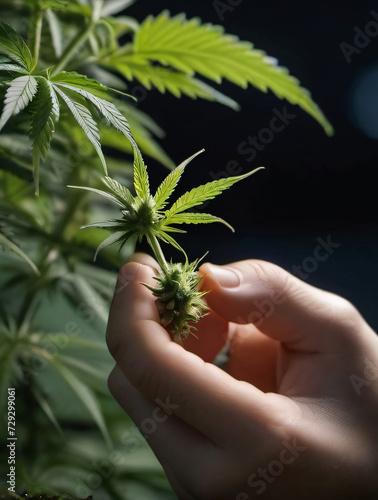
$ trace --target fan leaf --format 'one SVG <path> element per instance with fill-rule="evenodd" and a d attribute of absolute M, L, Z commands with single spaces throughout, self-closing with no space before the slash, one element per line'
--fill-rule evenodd
<path fill-rule="evenodd" d="M 258 171 L 262 169 L 262 166 L 246 174 L 239 176 L 226 178 L 213 181 L 193 189 L 189 191 L 180 197 L 165 214 L 166 225 L 170 223 L 172 217 L 188 209 L 202 204 L 203 202 L 214 198 L 230 187 L 234 184 L 248 177 Z"/>
<path fill-rule="evenodd" d="M 37 90 L 37 81 L 33 76 L 29 75 L 27 76 L 22 76 L 15 79 L 10 82 L 7 91 L 4 102 L 4 106 L 0 120 L 0 130 L 3 128 L 11 116 L 17 114 L 25 108 L 32 100 Z"/>
<path fill-rule="evenodd" d="M 98 402 L 92 390 L 86 385 L 82 383 L 78 376 L 74 375 L 71 370 L 66 367 L 61 361 L 56 358 L 51 358 L 50 361 L 62 377 L 76 394 L 82 403 L 87 409 L 98 426 L 103 435 L 106 442 L 110 450 L 112 447 L 112 443 Z"/>
<path fill-rule="evenodd" d="M 17 32 L 6 23 L 0 22 L 0 53 L 6 54 L 9 58 L 16 62 L 28 71 L 30 71 L 33 66 L 33 58 L 29 49 L 23 39 L 19 36 Z"/>
<path fill-rule="evenodd" d="M 279 98 L 286 99 L 292 104 L 298 105 L 317 120 L 321 124 L 328 135 L 332 135 L 334 130 L 318 106 L 314 103 L 308 90 L 302 87 L 297 79 L 289 74 L 288 70 L 277 65 L 275 59 L 268 57 L 263 51 L 255 49 L 252 43 L 240 41 L 237 37 L 224 34 L 223 28 L 209 24 L 201 25 L 198 18 L 187 20 L 183 13 L 171 18 L 168 12 L 163 12 L 157 17 L 149 16 L 142 24 L 135 37 L 134 44 L 134 53 L 130 55 L 126 54 L 121 61 L 127 65 L 127 58 L 132 63 L 138 61 L 140 65 L 147 61 L 160 63 L 164 66 L 172 68 L 181 73 L 191 76 L 197 73 L 218 83 L 225 79 L 244 88 L 251 84 L 266 93 L 269 89 Z"/>
<path fill-rule="evenodd" d="M 187 213 L 182 213 L 172 216 L 167 223 L 172 224 L 205 224 L 210 223 L 219 222 L 225 225 L 229 228 L 234 232 L 234 228 L 223 219 L 206 213 L 191 213 L 185 212 Z M 162 228 L 166 231 L 168 228 L 164 227 Z"/>
<path fill-rule="evenodd" d="M 166 205 L 169 198 L 175 189 L 182 175 L 187 164 L 191 161 L 197 156 L 205 150 L 201 150 L 186 160 L 182 163 L 167 176 L 158 188 L 154 197 L 155 205 L 155 210 L 162 210 Z"/>
<path fill-rule="evenodd" d="M 17 245 L 4 235 L 0 232 L 0 250 L 4 251 L 8 251 L 15 254 L 26 262 L 38 277 L 40 273 L 38 269 L 34 263 L 31 260 Z"/>
<path fill-rule="evenodd" d="M 59 118 L 59 104 L 58 99 L 51 83 L 44 78 L 38 77 L 38 90 L 31 107 L 32 115 L 32 123 L 29 135 L 32 145 L 32 149 L 34 176 L 36 195 L 39 191 L 39 167 L 41 159 L 45 161 L 55 129 L 55 123 Z"/>
<path fill-rule="evenodd" d="M 133 208 L 134 199 L 130 191 L 124 186 L 115 180 L 110 177 L 106 177 L 103 181 L 110 190 L 114 196 L 121 204 L 129 209 Z"/>
<path fill-rule="evenodd" d="M 146 200 L 150 196 L 149 181 L 147 169 L 145 165 L 141 154 L 138 147 L 134 147 L 134 186 L 136 193 L 142 200 Z"/>
<path fill-rule="evenodd" d="M 101 148 L 99 131 L 96 123 L 87 107 L 84 99 L 80 99 L 79 95 L 75 94 L 68 89 L 62 90 L 60 86 L 56 84 L 53 84 L 53 88 L 57 92 L 68 107 L 76 120 L 94 147 L 102 163 L 104 170 L 107 176 L 107 171 L 106 162 Z"/>

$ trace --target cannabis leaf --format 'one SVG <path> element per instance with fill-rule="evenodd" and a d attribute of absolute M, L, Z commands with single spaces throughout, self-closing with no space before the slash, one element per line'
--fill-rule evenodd
<path fill-rule="evenodd" d="M 3 80 L 8 87 L 5 96 L 3 109 L 0 118 L 0 132 L 6 124 L 8 120 L 30 106 L 30 119 L 29 137 L 31 141 L 35 187 L 36 195 L 39 191 L 39 168 L 41 160 L 46 160 L 55 129 L 56 124 L 60 117 L 60 107 L 62 102 L 66 105 L 83 131 L 95 149 L 107 175 L 107 168 L 101 145 L 99 129 L 90 109 L 90 104 L 94 106 L 102 117 L 113 127 L 122 133 L 131 143 L 133 148 L 137 146 L 131 134 L 128 121 L 112 102 L 113 96 L 117 94 L 127 95 L 119 91 L 108 88 L 97 81 L 75 72 L 67 72 L 63 71 L 53 76 L 47 71 L 45 76 L 31 74 L 34 62 L 29 50 L 22 38 L 8 25 L 0 22 L 0 52 L 6 53 L 6 57 L 0 58 L 0 79 L 4 74 L 10 77 Z M 21 76 L 12 77 L 12 73 L 25 73 Z"/>
<path fill-rule="evenodd" d="M 9 87 L 6 93 L 3 110 L 0 119 L 0 130 L 3 128 L 11 116 L 17 114 L 25 108 L 32 100 L 37 90 L 37 82 L 35 78 L 29 75 L 30 76 L 22 76 L 17 78 L 10 82 Z"/>
<path fill-rule="evenodd" d="M 34 61 L 30 51 L 28 47 L 21 37 L 8 25 L 0 21 L 0 52 L 8 56 L 12 60 L 29 72 L 33 66 Z"/>
<path fill-rule="evenodd" d="M 156 17 L 150 16 L 144 21 L 135 35 L 133 43 L 107 54 L 100 60 L 100 64 L 117 70 L 130 80 L 135 78 L 148 88 L 155 86 L 161 93 L 167 90 L 177 96 L 183 93 L 194 98 L 199 97 L 222 102 L 233 107 L 237 106 L 235 102 L 227 98 L 214 89 L 195 78 L 195 74 L 199 74 L 219 84 L 224 78 L 244 88 L 250 84 L 265 92 L 270 89 L 278 97 L 298 105 L 317 120 L 321 124 L 328 135 L 332 135 L 333 128 L 317 105 L 313 101 L 308 90 L 302 87 L 297 79 L 289 74 L 288 70 L 277 65 L 277 61 L 254 47 L 252 43 L 240 41 L 237 37 L 225 34 L 223 28 L 209 24 L 201 24 L 198 18 L 188 20 L 184 13 L 172 17 L 165 11 Z"/>
<path fill-rule="evenodd" d="M 31 127 L 29 135 L 32 145 L 33 166 L 35 183 L 37 187 L 39 184 L 39 165 L 41 159 L 46 160 L 47 155 L 55 128 L 55 122 L 58 121 L 60 112 L 59 103 L 52 84 L 46 79 L 40 78 L 38 81 L 38 92 L 31 106 L 32 118 Z"/>
<path fill-rule="evenodd" d="M 36 266 L 31 260 L 19 247 L 19 246 L 6 236 L 0 232 L 0 251 L 13 253 L 25 261 L 38 277 L 41 274 Z"/>
<path fill-rule="evenodd" d="M 108 191 L 104 191 L 89 187 L 71 186 L 70 187 L 92 191 L 116 203 L 121 208 L 122 218 L 90 224 L 83 227 L 99 227 L 115 233 L 107 239 L 97 248 L 95 259 L 102 248 L 115 242 L 123 244 L 130 239 L 141 241 L 144 236 L 157 255 L 159 263 L 163 269 L 167 270 L 168 266 L 158 244 L 158 239 L 172 245 L 186 255 L 183 249 L 169 233 L 186 231 L 171 226 L 182 224 L 204 224 L 216 222 L 221 222 L 233 230 L 231 226 L 222 219 L 209 214 L 197 213 L 184 213 L 187 209 L 200 205 L 207 200 L 212 199 L 237 182 L 246 178 L 258 171 L 261 167 L 243 175 L 216 180 L 187 192 L 176 201 L 169 210 L 163 211 L 181 176 L 187 164 L 204 150 L 197 153 L 186 160 L 170 173 L 157 189 L 155 196 L 151 196 L 147 169 L 140 152 L 136 147 L 134 155 L 134 188 L 137 196 L 133 197 L 129 190 L 115 180 L 108 177 L 103 179 Z"/>

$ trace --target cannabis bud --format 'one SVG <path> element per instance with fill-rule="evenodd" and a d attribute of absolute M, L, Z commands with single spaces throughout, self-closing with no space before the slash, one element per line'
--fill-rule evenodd
<path fill-rule="evenodd" d="M 174 340 L 181 335 L 185 338 L 192 334 L 195 327 L 189 323 L 196 323 L 208 309 L 203 296 L 207 293 L 198 291 L 198 287 L 200 280 L 196 272 L 198 260 L 191 263 L 172 263 L 168 265 L 168 273 L 162 273 L 156 277 L 157 283 L 156 288 L 147 284 L 144 285 L 153 292 L 154 296 L 158 297 L 156 302 L 159 312 L 162 326 L 164 326 Z"/>
<path fill-rule="evenodd" d="M 187 164 L 203 150 L 186 160 L 169 174 L 160 185 L 154 196 L 151 195 L 147 170 L 139 150 L 133 142 L 134 152 L 134 185 L 136 196 L 132 195 L 128 189 L 110 177 L 104 177 L 104 183 L 107 188 L 107 192 L 89 187 L 69 186 L 95 192 L 120 206 L 121 218 L 90 224 L 83 227 L 100 227 L 114 233 L 101 244 L 96 251 L 95 259 L 100 249 L 117 241 L 121 246 L 128 240 L 141 241 L 145 236 L 161 268 L 161 273 L 156 277 L 157 283 L 155 287 L 145 284 L 157 298 L 157 305 L 162 323 L 174 339 L 181 335 L 186 338 L 196 328 L 189 323 L 196 323 L 208 309 L 203 297 L 206 292 L 200 292 L 198 286 L 200 281 L 195 271 L 199 260 L 189 263 L 186 253 L 170 233 L 186 233 L 174 226 L 182 224 L 194 224 L 220 222 L 233 229 L 226 221 L 210 214 L 198 212 L 187 212 L 187 210 L 215 197 L 234 184 L 258 171 L 261 167 L 241 176 L 224 178 L 199 186 L 187 192 L 176 200 L 169 209 L 165 209 L 171 195 L 176 187 Z M 159 240 L 172 245 L 185 254 L 185 263 L 168 264 L 160 246 Z"/>

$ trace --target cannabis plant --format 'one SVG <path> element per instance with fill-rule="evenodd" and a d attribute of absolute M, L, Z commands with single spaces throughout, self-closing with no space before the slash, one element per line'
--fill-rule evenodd
<path fill-rule="evenodd" d="M 159 186 L 154 196 L 151 196 L 147 170 L 138 150 L 136 148 L 134 166 L 134 187 L 136 195 L 134 198 L 128 189 L 113 179 L 105 177 L 104 182 L 109 191 L 105 192 L 86 187 L 81 189 L 94 191 L 119 205 L 123 217 L 103 222 L 93 223 L 83 227 L 100 227 L 115 233 L 98 246 L 95 257 L 99 250 L 116 241 L 122 245 L 131 239 L 141 241 L 146 238 L 161 268 L 161 273 L 157 276 L 158 286 L 154 287 L 147 285 L 156 297 L 162 324 L 176 337 L 182 335 L 186 338 L 194 327 L 190 323 L 197 323 L 207 309 L 203 297 L 205 293 L 198 290 L 199 280 L 195 272 L 198 262 L 189 263 L 185 251 L 169 233 L 185 233 L 175 226 L 183 224 L 204 224 L 220 222 L 233 229 L 226 221 L 207 213 L 195 212 L 187 212 L 187 210 L 202 204 L 206 201 L 212 199 L 237 182 L 251 175 L 259 169 L 243 175 L 214 181 L 193 189 L 178 198 L 168 210 L 164 210 L 169 199 L 176 187 L 186 166 L 197 154 L 185 161 L 170 173 Z M 168 264 L 160 247 L 159 240 L 169 243 L 185 255 L 185 263 Z"/>
<path fill-rule="evenodd" d="M 184 251 L 182 262 L 167 262 L 159 242 L 170 244 L 181 251 L 180 224 L 225 222 L 198 209 L 203 201 L 214 197 L 248 175 L 211 182 L 190 190 L 169 206 L 168 201 L 190 159 L 178 167 L 158 143 L 164 132 L 133 98 L 135 85 L 182 97 L 210 100 L 237 109 L 237 103 L 218 89 L 223 79 L 245 88 L 250 85 L 300 106 L 331 135 L 333 129 L 306 89 L 270 56 L 216 26 L 165 11 L 140 23 L 126 14 L 132 0 L 2 0 L 0 7 L 0 286 L 0 413 L 4 416 L 8 386 L 17 388 L 17 490 L 99 498 L 173 498 L 160 466 L 148 451 L 146 445 L 109 396 L 105 382 L 112 365 L 103 337 L 117 270 L 131 254 L 138 239 L 147 239 L 162 269 L 153 288 L 162 322 L 173 336 L 188 335 L 206 307 L 195 271 L 198 259 L 190 262 Z M 144 156 L 159 161 L 171 171 L 153 196 L 150 192 Z M 117 449 L 124 459 L 115 467 L 111 460 Z M 103 229 L 114 233 L 103 243 Z M 115 213 L 108 201 L 116 203 L 121 212 Z M 2 447 L 1 464 L 8 463 Z M 120 242 L 121 251 L 109 243 Z M 102 250 L 93 264 L 96 251 Z"/>

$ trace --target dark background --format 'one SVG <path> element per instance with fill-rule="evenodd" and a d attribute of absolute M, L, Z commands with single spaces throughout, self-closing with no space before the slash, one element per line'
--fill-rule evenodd
<path fill-rule="evenodd" d="M 153 89 L 138 106 L 155 118 L 167 134 L 162 144 L 177 164 L 203 147 L 207 150 L 189 166 L 181 183 L 181 191 L 212 180 L 211 173 L 220 174 L 231 160 L 238 161 L 242 174 L 262 164 L 267 169 L 238 184 L 209 204 L 205 210 L 226 219 L 236 228 L 236 235 L 220 225 L 190 226 L 188 234 L 178 239 L 187 250 L 190 260 L 199 257 L 209 250 L 208 260 L 220 264 L 247 258 L 258 258 L 274 262 L 289 270 L 313 255 L 319 237 L 331 239 L 340 245 L 329 258 L 307 275 L 306 281 L 343 295 L 356 304 L 374 328 L 378 329 L 377 297 L 378 292 L 378 207 L 376 174 L 378 163 L 378 37 L 370 37 L 371 41 L 347 62 L 340 47 L 342 41 L 354 46 L 355 26 L 364 31 L 368 22 L 373 20 L 371 10 L 378 12 L 378 3 L 363 1 L 243 1 L 230 12 L 225 12 L 221 21 L 212 1 L 206 0 L 182 3 L 171 0 L 146 1 L 140 0 L 126 11 L 141 20 L 149 14 L 157 14 L 166 8 L 173 14 L 185 11 L 188 17 L 199 16 L 203 21 L 222 25 L 227 32 L 254 43 L 289 69 L 311 93 L 335 128 L 335 136 L 329 139 L 317 122 L 299 108 L 280 100 L 270 92 L 265 94 L 250 86 L 246 91 L 226 82 L 219 89 L 240 103 L 242 111 L 236 112 L 219 104 L 184 98 L 179 100 L 169 95 L 163 96 Z M 252 162 L 238 152 L 239 144 L 268 126 L 275 107 L 281 111 L 286 103 L 289 112 L 298 115 Z M 156 187 L 167 171 L 150 160 L 151 183 Z"/>

